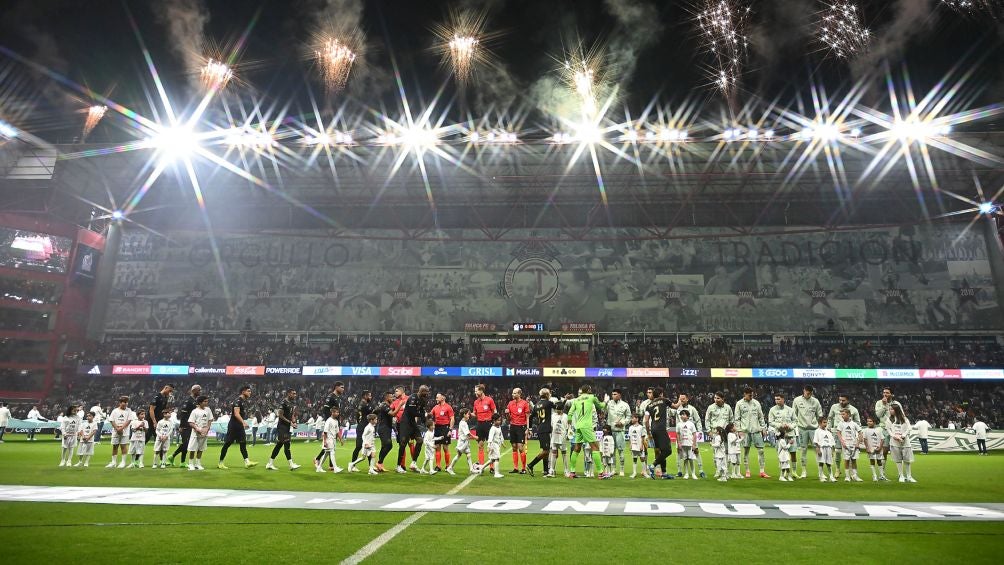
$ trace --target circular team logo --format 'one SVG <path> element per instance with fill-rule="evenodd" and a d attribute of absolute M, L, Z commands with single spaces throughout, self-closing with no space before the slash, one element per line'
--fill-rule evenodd
<path fill-rule="evenodd" d="M 505 295 L 513 300 L 522 307 L 528 307 L 536 303 L 548 303 L 558 295 L 560 289 L 558 275 L 561 265 L 556 259 L 539 257 L 521 259 L 517 258 L 512 260 L 506 268 L 503 284 Z"/>

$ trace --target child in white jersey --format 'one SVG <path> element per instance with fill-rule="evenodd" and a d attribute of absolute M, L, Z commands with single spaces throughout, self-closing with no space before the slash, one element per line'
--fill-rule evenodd
<path fill-rule="evenodd" d="M 629 445 L 632 455 L 632 472 L 631 479 L 636 478 L 637 474 L 637 465 L 640 459 L 642 466 L 642 474 L 644 478 L 648 478 L 647 471 L 647 433 L 643 425 L 639 424 L 639 415 L 636 413 L 631 416 L 631 424 L 628 430 L 628 435 Z"/>
<path fill-rule="evenodd" d="M 77 414 L 78 406 L 70 404 L 67 408 L 61 421 L 59 430 L 62 435 L 62 441 L 61 458 L 58 467 L 71 466 L 74 449 L 77 445 L 78 437 L 81 421 Z"/>
<path fill-rule="evenodd" d="M 828 479 L 831 483 L 836 481 L 833 475 L 833 453 L 835 444 L 835 440 L 832 434 L 827 428 L 827 418 L 820 418 L 820 424 L 813 436 L 813 441 L 816 451 L 819 470 L 819 481 L 826 482 L 827 478 L 824 474 L 824 464 L 828 472 Z"/>
<path fill-rule="evenodd" d="M 487 443 L 488 445 L 488 467 L 494 471 L 494 478 L 502 478 L 505 476 L 500 473 L 499 462 L 501 454 L 501 447 L 504 440 L 500 425 L 501 419 L 501 415 L 497 413 L 492 416 L 492 426 L 489 432 Z"/>
<path fill-rule="evenodd" d="M 378 473 L 373 464 L 373 459 L 375 448 L 376 430 L 375 430 L 378 419 L 377 414 L 369 414 L 367 418 L 367 424 L 362 433 L 362 447 L 357 460 L 351 462 L 350 468 L 353 468 L 364 460 L 368 462 L 369 469 L 368 474 L 374 475 Z"/>
<path fill-rule="evenodd" d="M 791 456 L 789 451 L 790 441 L 786 434 L 786 429 L 782 428 L 778 433 L 776 440 L 776 447 L 778 454 L 778 458 L 780 470 L 780 475 L 779 480 L 783 482 L 794 481 L 791 471 Z"/>
<path fill-rule="evenodd" d="M 174 424 L 171 418 L 172 412 L 172 408 L 166 408 L 163 412 L 161 420 L 157 422 L 155 429 L 156 438 L 154 446 L 154 455 L 152 468 L 167 468 L 166 458 L 166 454 L 169 449 L 174 428 Z"/>
<path fill-rule="evenodd" d="M 695 480 L 698 479 L 695 466 L 696 456 L 697 431 L 696 426 L 689 418 L 689 411 L 681 409 L 678 413 L 677 434 L 677 441 L 679 452 L 679 461 L 682 462 L 682 478 L 685 479 L 691 478 Z"/>
<path fill-rule="evenodd" d="M 736 430 L 734 422 L 729 422 L 725 429 L 727 440 L 727 448 L 728 460 L 730 471 L 730 478 L 735 479 L 739 479 L 743 478 L 741 473 L 740 452 L 742 448 L 741 446 L 743 439 L 742 434 Z"/>
<path fill-rule="evenodd" d="M 146 435 L 146 431 L 148 428 L 148 422 L 144 419 L 134 415 L 129 425 L 130 433 L 131 431 L 130 440 L 129 455 L 133 456 L 133 460 L 128 467 L 132 468 L 143 468 L 144 464 L 143 459 L 145 451 Z"/>
<path fill-rule="evenodd" d="M 79 433 L 79 440 L 77 450 L 79 459 L 75 466 L 79 466 L 88 467 L 90 459 L 93 455 L 97 426 L 94 412 L 88 412 L 85 417 L 86 419 L 81 425 Z"/>
<path fill-rule="evenodd" d="M 435 461 L 436 441 L 441 438 L 436 437 L 434 432 L 435 422 L 433 418 L 428 418 L 426 422 L 426 431 L 423 436 L 423 451 L 425 456 L 419 470 L 420 474 L 428 474 L 433 475 L 439 472 L 435 469 Z"/>
<path fill-rule="evenodd" d="M 455 475 L 453 468 L 462 454 L 466 456 L 467 463 L 472 472 L 474 467 L 472 463 L 470 446 L 471 432 L 469 424 L 469 420 L 471 413 L 470 409 L 465 408 L 460 411 L 460 419 L 457 429 L 457 454 L 446 468 L 446 472 L 451 475 Z"/>
<path fill-rule="evenodd" d="M 602 479 L 610 478 L 614 474 L 615 470 L 614 456 L 615 452 L 615 442 L 612 429 L 610 425 L 603 425 L 603 436 L 600 443 L 601 459 L 603 467 L 600 477 Z"/>
<path fill-rule="evenodd" d="M 184 424 L 191 427 L 192 431 L 187 448 L 189 452 L 188 465 L 188 471 L 194 471 L 205 470 L 201 463 L 201 457 L 206 449 L 209 433 L 213 419 L 213 412 L 208 406 L 208 396 L 199 396 L 196 400 L 196 407 L 189 416 L 188 421 Z"/>
<path fill-rule="evenodd" d="M 884 439 L 881 428 L 876 427 L 875 418 L 869 417 L 866 422 L 867 426 L 862 432 L 865 448 L 868 454 L 870 467 L 873 477 L 873 481 L 887 480 L 884 471 Z"/>
<path fill-rule="evenodd" d="M 728 450 L 728 439 L 727 434 L 722 427 L 715 427 L 711 442 L 716 470 L 715 477 L 719 482 L 727 482 L 728 478 L 727 458 Z"/>
<path fill-rule="evenodd" d="M 902 409 L 898 404 L 894 404 L 891 411 L 889 432 L 890 436 L 890 453 L 893 460 L 896 464 L 899 476 L 899 482 L 908 482 L 913 483 L 917 482 L 912 476 L 911 467 L 914 457 L 911 438 L 912 427 L 910 422 L 905 416 Z"/>
<path fill-rule="evenodd" d="M 339 411 L 335 408 L 331 408 L 329 417 L 324 421 L 321 435 L 323 452 L 315 468 L 316 472 L 322 473 L 327 472 L 323 465 L 325 456 L 330 460 L 334 473 L 340 473 L 343 469 L 338 466 L 336 462 L 336 452 L 337 444 L 344 444 L 338 419 Z"/>
<path fill-rule="evenodd" d="M 837 425 L 846 470 L 845 477 L 845 482 L 855 481 L 860 482 L 862 481 L 857 472 L 857 468 L 858 446 L 862 438 L 859 424 L 850 418 L 850 413 L 848 409 L 844 409 L 840 411 L 841 420 Z"/>
<path fill-rule="evenodd" d="M 553 408 L 552 417 L 551 451 L 549 463 L 549 473 L 544 477 L 554 478 L 559 451 L 560 452 L 564 468 L 564 473 L 567 478 L 570 474 L 569 469 L 568 450 L 567 452 L 568 439 L 567 435 L 570 430 L 569 424 L 568 415 L 564 413 L 564 406 L 563 402 L 557 402 Z"/>

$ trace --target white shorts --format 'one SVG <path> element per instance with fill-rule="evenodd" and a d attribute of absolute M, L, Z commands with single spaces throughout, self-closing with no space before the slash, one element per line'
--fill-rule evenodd
<path fill-rule="evenodd" d="M 826 447 L 820 447 L 819 455 L 817 459 L 817 463 L 833 465 L 833 448 L 828 446 Z"/>
<path fill-rule="evenodd" d="M 74 436 L 65 436 L 65 434 L 62 438 L 62 448 L 67 449 L 72 449 L 76 446 L 78 437 Z"/>
<path fill-rule="evenodd" d="M 77 452 L 78 456 L 92 456 L 94 452 L 94 441 L 83 441 L 78 443 Z"/>
<path fill-rule="evenodd" d="M 169 436 L 167 440 L 161 441 L 159 438 L 155 440 L 154 449 L 155 452 L 165 452 L 169 449 L 171 441 Z"/>
<path fill-rule="evenodd" d="M 565 439 L 563 435 L 552 435 L 551 448 L 553 450 L 566 451 L 566 443 Z"/>
<path fill-rule="evenodd" d="M 323 442 L 322 449 L 330 451 L 335 449 L 335 441 L 333 438 L 329 438 L 329 439 Z"/>
<path fill-rule="evenodd" d="M 890 450 L 893 461 L 898 463 L 901 462 L 913 463 L 914 459 L 912 446 L 897 447 L 893 446 Z"/>
<path fill-rule="evenodd" d="M 500 460 L 500 447 L 494 447 L 490 446 L 488 450 L 488 459 L 493 460 Z"/>
<path fill-rule="evenodd" d="M 129 445 L 129 432 L 125 430 L 121 432 L 117 432 L 113 430 L 111 436 L 111 445 Z"/>
<path fill-rule="evenodd" d="M 730 453 L 728 457 L 730 464 L 737 465 L 740 463 L 739 458 L 739 454 L 737 453 Z"/>
<path fill-rule="evenodd" d="M 880 450 L 881 451 L 869 453 L 869 459 L 872 461 L 881 462 L 884 458 L 882 451 Z"/>
<path fill-rule="evenodd" d="M 128 453 L 131 455 L 143 455 L 145 451 L 145 441 L 132 441 L 129 445 Z"/>
<path fill-rule="evenodd" d="M 786 460 L 788 461 L 781 461 L 779 465 L 780 465 L 779 468 L 783 470 L 791 469 L 790 460 Z"/>
<path fill-rule="evenodd" d="M 696 454 L 691 446 L 684 446 L 678 448 L 679 458 L 682 460 L 696 460 L 697 458 Z"/>
<path fill-rule="evenodd" d="M 646 451 L 642 450 L 632 450 L 631 452 L 633 457 L 638 458 L 643 458 L 647 455 Z"/>
<path fill-rule="evenodd" d="M 717 469 L 722 469 L 726 467 L 726 457 L 722 456 L 718 456 L 714 458 L 714 462 Z"/>
<path fill-rule="evenodd" d="M 208 435 L 204 436 L 200 436 L 193 431 L 190 437 L 187 449 L 190 452 L 205 452 L 207 445 Z"/>
<path fill-rule="evenodd" d="M 858 447 L 843 447 L 842 450 L 842 456 L 844 460 L 851 461 L 856 461 L 858 456 Z"/>
<path fill-rule="evenodd" d="M 465 441 L 461 442 L 458 441 L 456 448 L 458 453 L 470 453 L 470 446 L 469 441 Z"/>

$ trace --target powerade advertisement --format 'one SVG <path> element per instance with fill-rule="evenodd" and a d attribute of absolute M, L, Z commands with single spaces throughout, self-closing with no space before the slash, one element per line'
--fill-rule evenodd
<path fill-rule="evenodd" d="M 499 377 L 520 378 L 548 377 L 553 378 L 721 378 L 784 379 L 965 379 L 1004 380 L 1004 368 L 954 369 L 930 369 L 892 368 L 888 369 L 814 368 L 618 368 L 594 367 L 503 367 L 327 366 L 254 366 L 236 365 L 198 366 L 176 365 L 80 365 L 77 373 L 82 375 L 127 377 L 144 376 L 160 377 L 164 376 L 279 377 L 301 376 L 314 377 L 391 377 L 474 378 L 478 379 Z"/>

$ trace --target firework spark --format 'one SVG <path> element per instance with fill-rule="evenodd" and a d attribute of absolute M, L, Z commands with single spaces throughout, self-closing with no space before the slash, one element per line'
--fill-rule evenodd
<path fill-rule="evenodd" d="M 823 10 L 818 24 L 817 37 L 830 51 L 840 58 L 849 58 L 865 51 L 871 38 L 871 32 L 863 26 L 861 19 L 860 12 L 854 4 L 850 2 L 836 1 Z"/>
<path fill-rule="evenodd" d="M 348 80 L 351 69 L 357 54 L 345 43 L 335 38 L 329 38 L 323 42 L 321 49 L 315 52 L 324 81 L 329 90 L 336 91 L 344 87 Z"/>
<path fill-rule="evenodd" d="M 702 9 L 697 15 L 701 35 L 706 49 L 714 58 L 712 78 L 715 86 L 725 92 L 731 92 L 737 87 L 742 74 L 748 51 L 748 38 L 746 34 L 747 20 L 751 11 L 750 7 L 743 4 L 743 0 L 705 0 Z"/>
<path fill-rule="evenodd" d="M 479 41 L 476 37 L 467 35 L 456 35 L 449 41 L 449 49 L 451 62 L 454 74 L 459 82 L 466 82 L 470 76 L 472 69 L 472 64 L 476 60 Z"/>
<path fill-rule="evenodd" d="M 447 23 L 436 25 L 432 30 L 436 37 L 434 49 L 439 54 L 444 65 L 449 67 L 459 83 L 463 84 L 469 81 L 479 66 L 490 65 L 492 61 L 487 45 L 498 36 L 486 32 L 486 12 L 450 10 Z"/>
<path fill-rule="evenodd" d="M 228 65 L 221 61 L 217 61 L 214 59 L 209 59 L 207 63 L 201 70 L 201 77 L 202 83 L 207 90 L 216 91 L 224 89 L 235 74 Z"/>
<path fill-rule="evenodd" d="M 1000 20 L 1004 19 L 1004 3 L 1000 0 L 940 0 L 940 4 L 968 17 L 979 17 L 982 15 L 988 15 L 996 19 Z"/>
<path fill-rule="evenodd" d="M 107 106 L 101 105 L 95 105 L 88 108 L 87 115 L 84 126 L 82 135 L 82 139 L 86 139 L 88 136 L 95 128 L 104 116 L 107 111 Z"/>
<path fill-rule="evenodd" d="M 573 90 L 581 100 L 583 113 L 587 116 L 595 115 L 597 109 L 596 92 L 596 82 L 597 78 L 596 65 L 585 58 L 579 58 L 571 61 L 565 61 L 563 71 L 563 77 L 569 88 Z"/>

